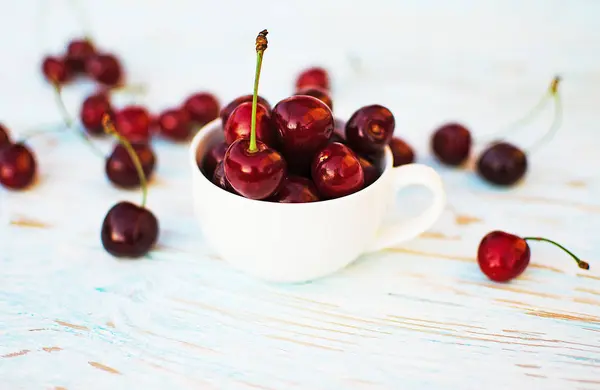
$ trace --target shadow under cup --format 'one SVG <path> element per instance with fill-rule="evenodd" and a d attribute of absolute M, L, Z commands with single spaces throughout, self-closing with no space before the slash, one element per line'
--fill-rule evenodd
<path fill-rule="evenodd" d="M 399 168 L 393 168 L 393 159 L 390 149 L 386 148 L 384 169 L 377 181 L 359 192 L 336 199 L 307 203 L 278 203 L 253 200 L 225 191 L 208 180 L 199 169 L 198 164 L 211 147 L 224 140 L 220 118 L 201 128 L 192 141 L 189 156 L 192 179 L 194 210 L 202 231 L 211 247 L 226 261 L 241 271 L 264 280 L 279 282 L 301 282 L 323 277 L 344 267 L 366 252 L 379 249 L 381 239 L 379 229 L 395 197 L 394 182 L 392 172 Z"/>

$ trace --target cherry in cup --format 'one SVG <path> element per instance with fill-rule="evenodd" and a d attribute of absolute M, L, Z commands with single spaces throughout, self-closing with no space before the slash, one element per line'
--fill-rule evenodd
<path fill-rule="evenodd" d="M 312 181 L 304 177 L 289 175 L 285 180 L 282 186 L 275 195 L 271 198 L 269 200 L 280 203 L 305 203 L 318 201 L 320 200 L 317 189 Z"/>
<path fill-rule="evenodd" d="M 590 268 L 588 263 L 580 259 L 570 251 L 560 244 L 547 238 L 537 237 L 520 237 L 516 235 L 502 231 L 492 231 L 484 236 L 479 245 L 477 254 L 477 258 L 480 269 L 490 280 L 498 282 L 507 282 L 517 277 L 523 273 L 529 264 L 531 255 L 530 247 L 526 241 L 541 241 L 550 243 L 560 248 L 572 257 L 577 263 L 579 268 L 586 270 Z"/>
<path fill-rule="evenodd" d="M 395 167 L 399 166 L 413 163 L 415 160 L 415 153 L 413 148 L 405 141 L 397 137 L 392 137 L 389 143 L 389 146 L 393 156 L 393 166 Z"/>
<path fill-rule="evenodd" d="M 320 195 L 326 199 L 330 199 L 342 197 L 356 192 L 360 190 L 364 187 L 365 181 L 364 172 L 359 159 L 352 150 L 345 145 L 340 143 L 331 143 L 324 147 L 314 158 L 312 165 L 312 178 Z"/>
<path fill-rule="evenodd" d="M 363 107 L 354 112 L 346 124 L 345 132 L 347 144 L 356 152 L 362 154 L 369 154 L 380 153 L 389 143 L 393 136 L 395 127 L 395 119 L 391 111 L 387 108 L 376 104 Z"/>
<path fill-rule="evenodd" d="M 229 144 L 240 138 L 249 138 L 250 134 L 253 115 L 253 102 L 246 102 L 240 104 L 233 110 L 224 126 L 225 141 Z M 276 147 L 276 135 L 269 111 L 266 107 L 259 103 L 256 104 L 256 115 L 255 119 L 256 125 L 256 135 L 257 139 L 272 147 Z"/>
<path fill-rule="evenodd" d="M 226 142 L 222 142 L 212 146 L 209 150 L 199 163 L 199 167 L 205 176 L 210 179 L 212 178 L 216 168 L 223 160 L 226 152 L 229 146 Z"/>
<path fill-rule="evenodd" d="M 101 242 L 106 251 L 116 257 L 138 258 L 148 253 L 157 241 L 159 233 L 159 222 L 155 215 L 146 207 L 147 193 L 147 183 L 141 162 L 139 160 L 135 151 L 127 139 L 118 134 L 110 120 L 107 114 L 103 121 L 106 132 L 116 137 L 119 141 L 130 154 L 130 158 L 134 161 L 143 193 L 141 205 L 137 205 L 131 202 L 123 201 L 116 204 L 109 210 L 103 221 L 101 229 Z"/>
<path fill-rule="evenodd" d="M 263 55 L 268 45 L 266 35 L 268 34 L 267 30 L 263 30 L 257 35 L 256 42 L 257 61 L 253 96 L 250 138 L 240 138 L 233 142 L 227 150 L 223 161 L 225 176 L 232 187 L 237 193 L 247 198 L 258 200 L 267 198 L 275 194 L 282 184 L 287 174 L 287 163 L 280 154 L 263 142 L 257 139 L 256 119 L 258 88 Z"/>
<path fill-rule="evenodd" d="M 244 95 L 235 99 L 222 108 L 220 112 L 220 116 L 223 125 L 225 125 L 229 117 L 234 109 L 241 104 L 247 102 L 253 102 L 253 95 Z M 259 95 L 257 98 L 257 102 L 266 108 L 270 114 L 272 108 L 268 101 Z"/>
<path fill-rule="evenodd" d="M 320 87 L 316 86 L 309 86 L 296 91 L 295 95 L 306 95 L 314 97 L 320 100 L 328 106 L 333 111 L 333 104 L 332 99 L 328 91 Z"/>

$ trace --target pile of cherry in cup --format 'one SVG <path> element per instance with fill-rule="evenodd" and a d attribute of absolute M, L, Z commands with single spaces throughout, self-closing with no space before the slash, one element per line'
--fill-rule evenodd
<path fill-rule="evenodd" d="M 113 185 L 122 188 L 141 188 L 143 192 L 141 205 L 120 201 L 108 211 L 101 228 L 101 241 L 106 251 L 117 257 L 138 258 L 147 254 L 159 239 L 159 221 L 146 206 L 148 181 L 155 170 L 157 159 L 151 144 L 156 136 L 183 142 L 204 125 L 220 117 L 225 141 L 216 145 L 196 163 L 206 178 L 225 191 L 256 201 L 287 203 L 307 203 L 339 198 L 358 192 L 375 182 L 382 172 L 385 146 L 391 147 L 394 167 L 412 163 L 415 159 L 413 147 L 394 135 L 395 119 L 389 108 L 376 104 L 358 108 L 346 122 L 334 116 L 330 77 L 326 69 L 312 66 L 296 78 L 294 94 L 272 105 L 257 93 L 263 56 L 267 47 L 267 30 L 259 32 L 255 43 L 257 59 L 253 94 L 240 96 L 223 107 L 212 93 L 197 92 L 179 104 L 156 115 L 140 104 L 114 108 L 110 98 L 112 93 L 126 87 L 124 69 L 116 55 L 101 51 L 90 38 L 70 41 L 63 56 L 47 56 L 42 63 L 42 72 L 54 88 L 66 126 L 81 136 L 94 149 L 93 138 L 109 133 L 117 140 L 109 156 L 102 155 L 106 176 Z M 527 268 L 530 258 L 529 241 L 545 241 L 558 246 L 570 255 L 583 270 L 590 266 L 558 243 L 542 237 L 521 237 L 501 231 L 493 231 L 484 236 L 479 244 L 477 258 L 480 269 L 492 281 L 505 282 L 517 277 Z M 501 186 L 512 186 L 521 181 L 527 170 L 527 153 L 511 143 L 498 141 L 489 144 L 479 156 L 475 165 L 476 173 L 488 183 Z M 0 125 L 0 184 L 10 190 L 28 189 L 35 181 L 37 166 L 35 155 L 25 140 L 13 141 L 6 128 Z M 435 130 L 431 139 L 431 150 L 438 161 L 448 166 L 464 167 L 471 156 L 473 140 L 470 131 L 459 123 L 448 123 Z M 97 91 L 83 100 L 79 115 L 80 128 L 76 128 L 62 101 L 61 89 L 78 77 L 87 77 L 98 84 Z M 529 152 L 546 141 L 557 130 L 559 109 L 558 76 L 552 82 L 544 99 L 554 99 L 556 116 L 551 128 Z"/>

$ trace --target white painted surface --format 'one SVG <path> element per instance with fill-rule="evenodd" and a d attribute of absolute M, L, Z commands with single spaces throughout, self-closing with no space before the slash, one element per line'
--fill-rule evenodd
<path fill-rule="evenodd" d="M 397 118 L 398 132 L 417 147 L 418 161 L 435 167 L 442 175 L 448 188 L 449 208 L 430 233 L 399 248 L 371 255 L 332 277 L 302 285 L 268 285 L 243 276 L 212 255 L 193 218 L 186 146 L 157 142 L 159 165 L 148 204 L 161 221 L 160 247 L 147 260 L 118 262 L 103 252 L 98 238 L 101 221 L 111 204 L 123 199 L 138 200 L 139 193 L 114 190 L 103 177 L 103 164 L 74 136 L 67 134 L 37 139 L 33 144 L 41 164 L 41 181 L 26 193 L 0 193 L 0 389 L 199 389 L 480 389 L 484 384 L 493 389 L 599 389 L 600 385 L 600 176 L 598 103 L 600 99 L 600 3 L 592 1 L 373 1 L 352 5 L 336 1 L 263 1 L 265 12 L 261 17 L 247 2 L 127 1 L 84 2 L 98 42 L 123 56 L 134 82 L 147 82 L 151 89 L 144 101 L 155 110 L 180 101 L 194 89 L 212 89 L 225 101 L 251 89 L 254 35 L 265 26 L 271 34 L 260 91 L 272 102 L 288 94 L 296 71 L 314 61 L 330 67 L 335 78 L 335 113 L 344 118 L 361 105 L 376 102 L 390 106 Z M 448 119 L 463 120 L 480 137 L 513 120 L 535 103 L 556 71 L 563 75 L 564 124 L 558 136 L 531 158 L 531 168 L 524 184 L 507 191 L 489 188 L 470 172 L 445 169 L 432 161 L 427 152 L 428 136 L 436 125 Z M 51 92 L 38 75 L 42 50 L 58 49 L 75 27 L 64 1 L 48 1 L 44 19 L 36 19 L 37 1 L 8 2 L 0 16 L 2 61 L 0 119 L 17 132 L 59 119 Z M 480 238 L 491 228 L 556 238 L 589 261 L 593 269 L 584 273 L 556 248 L 532 243 L 532 265 L 521 278 L 507 285 L 492 284 L 479 271 L 473 257 Z M 550 112 L 515 140 L 526 146 L 542 133 L 550 117 Z M 89 86 L 67 90 L 67 102 L 73 113 Z M 362 73 L 353 74 L 345 53 L 363 56 Z"/>

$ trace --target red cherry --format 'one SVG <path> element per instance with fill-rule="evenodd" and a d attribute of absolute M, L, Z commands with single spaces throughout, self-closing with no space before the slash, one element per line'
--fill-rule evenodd
<path fill-rule="evenodd" d="M 122 82 L 123 74 L 122 66 L 117 58 L 111 54 L 96 54 L 87 59 L 85 66 L 85 71 L 92 79 L 101 84 L 108 86 L 116 86 Z"/>
<path fill-rule="evenodd" d="M 389 146 L 392 152 L 393 156 L 393 166 L 395 167 L 399 166 L 413 163 L 415 159 L 415 154 L 413 148 L 403 140 L 394 136 L 390 141 Z"/>
<path fill-rule="evenodd" d="M 330 90 L 330 82 L 328 72 L 324 68 L 320 67 L 312 67 L 301 72 L 297 78 L 296 83 L 296 90 L 302 89 L 306 87 L 312 87 L 314 86 L 322 88 L 326 90 Z"/>
<path fill-rule="evenodd" d="M 157 219 L 152 212 L 145 208 L 141 207 L 129 202 L 119 202 L 110 209 L 103 222 L 101 232 L 101 239 L 104 249 L 115 257 L 127 257 L 136 258 L 145 255 L 155 244 L 158 238 L 159 232 L 159 224 Z"/>
<path fill-rule="evenodd" d="M 229 145 L 224 142 L 215 145 L 211 148 L 209 150 L 203 158 L 199 166 L 204 175 L 208 178 L 212 180 L 217 165 L 223 161 L 224 157 Z"/>
<path fill-rule="evenodd" d="M 256 150 L 251 152 L 250 145 L 250 140 L 243 138 L 235 141 L 231 144 L 226 153 L 223 161 L 225 174 L 228 181 L 236 192 L 247 198 L 259 200 L 267 198 L 271 196 L 280 188 L 287 173 L 287 169 L 286 162 L 280 154 L 261 141 L 256 140 Z"/>
<path fill-rule="evenodd" d="M 196 93 L 188 98 L 184 103 L 183 107 L 188 113 L 191 120 L 199 126 L 203 126 L 207 123 L 215 119 L 219 116 L 219 103 L 216 97 L 209 93 Z"/>
<path fill-rule="evenodd" d="M 519 181 L 524 175 L 527 169 L 528 164 L 526 155 L 522 150 L 513 145 L 504 142 L 500 142 L 491 145 L 482 153 L 477 162 L 477 171 L 480 176 L 487 181 L 493 184 L 501 186 L 507 186 L 512 185 Z"/>
<path fill-rule="evenodd" d="M 232 193 L 236 193 L 225 175 L 224 164 L 221 160 L 216 166 L 212 178 L 212 182 L 220 188 Z"/>
<path fill-rule="evenodd" d="M 24 189 L 30 185 L 35 179 L 37 167 L 37 163 L 33 153 L 27 146 L 21 143 L 14 143 L 6 146 L 0 150 L 0 184 L 9 189 L 18 190 Z"/>
<path fill-rule="evenodd" d="M 314 158 L 312 165 L 312 178 L 320 194 L 324 198 L 337 198 L 351 194 L 358 191 L 363 188 L 365 183 L 364 172 L 358 158 L 351 149 L 343 144 L 337 143 L 330 143 L 323 148 Z"/>
<path fill-rule="evenodd" d="M 318 191 L 312 181 L 303 177 L 290 175 L 286 178 L 282 186 L 276 194 L 268 200 L 280 203 L 305 203 L 319 201 Z"/>
<path fill-rule="evenodd" d="M 69 81 L 71 77 L 71 73 L 69 69 L 66 64 L 65 59 L 53 56 L 47 56 L 43 61 L 42 66 L 42 70 L 45 77 L 50 83 L 57 85 L 61 85 Z"/>
<path fill-rule="evenodd" d="M 85 71 L 86 63 L 92 56 L 96 54 L 96 50 L 93 44 L 90 40 L 84 39 L 78 39 L 70 42 L 67 47 L 66 62 L 69 69 L 75 73 L 81 73 Z"/>
<path fill-rule="evenodd" d="M 314 155 L 328 143 L 332 135 L 334 127 L 334 120 L 330 109 L 321 101 L 313 97 L 304 95 L 299 95 L 286 98 L 277 103 L 272 111 L 272 119 L 278 134 L 278 143 L 281 151 L 285 157 L 291 171 L 303 176 L 308 174 Z"/>
<path fill-rule="evenodd" d="M 135 165 L 128 151 L 122 144 L 118 143 L 115 146 L 111 154 L 106 160 L 105 167 L 105 171 L 108 178 L 112 183 L 120 187 L 127 188 L 132 188 L 139 187 L 141 184 Z M 153 175 L 156 162 L 155 154 L 149 144 L 143 143 L 132 143 L 131 145 L 135 151 L 140 162 L 144 173 L 148 180 Z"/>
<path fill-rule="evenodd" d="M 189 138 L 191 130 L 190 118 L 188 112 L 183 109 L 168 109 L 160 114 L 157 121 L 160 134 L 173 140 L 179 141 L 183 141 Z"/>
<path fill-rule="evenodd" d="M 346 137 L 348 145 L 356 152 L 364 154 L 368 154 L 380 152 L 390 141 L 393 135 L 395 127 L 395 118 L 389 109 L 380 105 L 369 105 L 358 109 L 351 117 L 346 124 Z"/>
<path fill-rule="evenodd" d="M 345 121 L 342 120 L 337 118 L 334 118 L 334 130 L 328 143 L 337 142 L 345 144 Z"/>
<path fill-rule="evenodd" d="M 104 133 L 102 122 L 102 119 L 105 114 L 112 114 L 112 109 L 108 95 L 101 92 L 102 93 L 97 93 L 87 97 L 83 103 L 80 112 L 80 118 L 84 128 L 88 133 L 96 135 Z"/>
<path fill-rule="evenodd" d="M 12 142 L 8 133 L 8 130 L 1 123 L 0 126 L 0 149 L 11 144 Z"/>
<path fill-rule="evenodd" d="M 324 89 L 320 87 L 316 86 L 311 86 L 298 90 L 294 95 L 306 95 L 314 97 L 320 100 L 326 104 L 333 111 L 333 106 L 332 99 L 329 93 Z"/>
<path fill-rule="evenodd" d="M 456 123 L 449 123 L 438 128 L 432 136 L 431 145 L 433 153 L 441 163 L 453 166 L 457 166 L 463 164 L 469 156 L 472 141 L 470 131 L 465 127 Z"/>
<path fill-rule="evenodd" d="M 253 95 L 244 95 L 235 99 L 229 103 L 221 109 L 220 115 L 223 125 L 226 123 L 231 113 L 236 107 L 245 102 L 249 102 L 251 103 L 253 99 Z M 261 96 L 257 96 L 257 102 L 266 108 L 270 115 L 270 113 L 272 108 L 268 101 Z"/>
<path fill-rule="evenodd" d="M 237 106 L 232 112 L 224 127 L 225 141 L 229 144 L 240 138 L 249 138 L 251 129 L 252 107 L 252 102 L 246 102 Z M 256 111 L 256 138 L 271 147 L 276 146 L 276 135 L 268 109 L 260 104 L 257 104 Z"/>
<path fill-rule="evenodd" d="M 589 264 L 583 261 L 561 245 L 545 238 L 537 237 L 521 237 L 501 231 L 492 231 L 482 238 L 478 248 L 477 258 L 479 266 L 482 272 L 490 279 L 497 282 L 505 282 L 515 278 L 522 274 L 529 264 L 530 258 L 530 250 L 527 240 L 543 241 L 551 243 L 559 247 L 569 254 L 577 263 L 580 268 L 585 269 L 589 269 Z"/>
<path fill-rule="evenodd" d="M 151 139 L 150 126 L 151 120 L 150 115 L 147 109 L 141 106 L 135 105 L 130 105 L 117 112 L 115 116 L 115 124 L 117 132 L 132 142 L 147 142 Z"/>
<path fill-rule="evenodd" d="M 358 156 L 357 157 L 363 170 L 364 176 L 364 183 L 365 181 L 364 187 L 366 188 L 377 180 L 380 176 L 380 172 L 377 166 L 370 161 L 365 158 L 366 157 Z"/>

